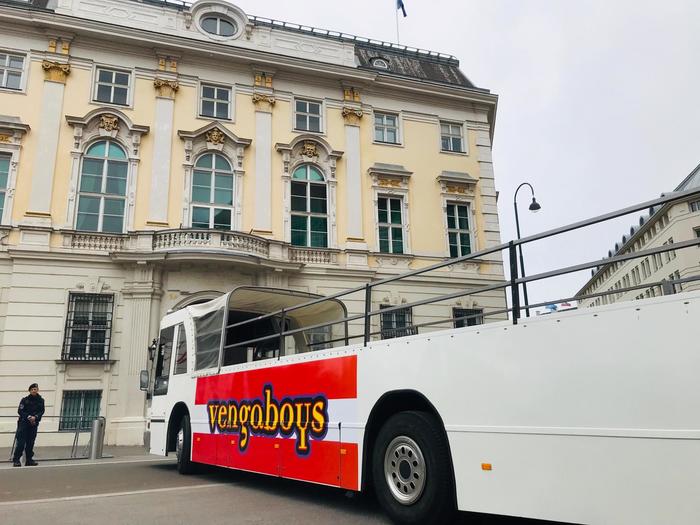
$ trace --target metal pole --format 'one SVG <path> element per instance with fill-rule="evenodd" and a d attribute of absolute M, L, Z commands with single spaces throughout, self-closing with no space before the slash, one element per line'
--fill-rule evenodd
<path fill-rule="evenodd" d="M 93 460 L 102 458 L 104 438 L 104 418 L 95 418 L 92 422 L 90 441 L 90 446 L 89 459 Z"/>
<path fill-rule="evenodd" d="M 281 313 L 279 341 L 278 359 L 280 358 L 283 351 L 285 342 L 285 338 L 284 334 L 286 322 L 286 313 L 284 309 L 282 309 Z"/>
<path fill-rule="evenodd" d="M 367 346 L 370 336 L 370 318 L 368 314 L 371 310 L 371 288 L 368 283 L 365 287 L 365 294 L 364 327 L 364 346 Z"/>
<path fill-rule="evenodd" d="M 517 260 L 515 246 L 512 240 L 509 243 L 509 259 L 510 263 L 511 287 L 512 310 L 513 316 L 513 324 L 517 324 L 520 313 L 520 305 L 519 290 L 516 281 L 518 277 Z"/>
<path fill-rule="evenodd" d="M 534 190 L 529 183 L 526 182 L 519 185 L 515 192 L 513 202 L 515 215 L 517 239 L 520 240 L 521 236 L 519 223 L 519 219 L 517 203 L 517 194 L 521 187 L 528 186 L 532 193 L 534 201 Z M 527 289 L 527 285 L 524 281 L 522 284 L 523 290 L 523 298 L 525 307 L 526 317 L 530 317 L 529 308 L 529 303 Z M 520 270 L 521 278 L 526 276 L 522 251 L 522 245 L 518 244 Z"/>

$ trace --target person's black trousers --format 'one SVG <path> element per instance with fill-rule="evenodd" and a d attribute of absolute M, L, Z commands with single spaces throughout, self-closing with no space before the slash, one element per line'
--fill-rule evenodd
<path fill-rule="evenodd" d="M 34 455 L 33 449 L 37 434 L 38 429 L 38 425 L 32 425 L 22 422 L 24 423 L 19 423 L 16 435 L 16 445 L 13 458 L 15 462 L 19 461 L 24 452 L 26 455 L 26 462 L 31 461 Z"/>

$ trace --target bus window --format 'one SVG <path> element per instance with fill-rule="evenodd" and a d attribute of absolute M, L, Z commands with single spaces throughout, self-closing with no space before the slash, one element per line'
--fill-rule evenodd
<path fill-rule="evenodd" d="M 224 310 L 219 309 L 210 312 L 198 318 L 194 318 L 196 339 L 195 352 L 195 369 L 200 370 L 218 366 Z"/>
<path fill-rule="evenodd" d="M 274 358 L 280 355 L 280 317 L 270 317 L 238 326 L 231 326 L 261 316 L 257 313 L 229 310 L 227 332 L 222 366 Z M 284 355 L 295 353 L 294 336 L 287 336 L 285 340 L 285 348 Z M 294 320 L 287 318 L 285 322 L 285 330 L 290 330 L 296 328 L 297 324 Z"/>
<path fill-rule="evenodd" d="M 187 372 L 187 346 L 185 329 L 184 324 L 178 324 L 178 334 L 176 347 L 174 375 L 185 373 Z"/>
<path fill-rule="evenodd" d="M 174 333 L 174 327 L 171 326 L 162 330 L 160 335 L 158 348 L 159 348 L 155 374 L 154 395 L 163 395 L 167 394 L 168 388 L 168 383 L 170 372 L 171 359 Z"/>

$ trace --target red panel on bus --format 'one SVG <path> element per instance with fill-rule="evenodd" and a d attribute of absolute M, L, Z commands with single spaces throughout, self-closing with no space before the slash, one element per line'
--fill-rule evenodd
<path fill-rule="evenodd" d="M 205 404 L 216 399 L 247 399 L 260 397 L 264 386 L 269 384 L 273 386 L 275 396 L 279 399 L 286 396 L 297 396 L 322 394 L 329 399 L 353 399 L 357 397 L 357 356 L 352 356 L 319 360 L 310 362 L 278 366 L 197 378 L 195 404 Z"/>
<path fill-rule="evenodd" d="M 358 444 L 319 440 L 313 441 L 313 452 L 307 456 L 300 456 L 295 452 L 295 439 L 252 437 L 245 452 L 240 452 L 237 445 L 237 436 L 222 434 L 214 434 L 194 433 L 192 461 L 212 464 L 266 474 L 336 486 L 354 490 L 358 490 Z M 217 460 L 213 459 L 218 454 Z"/>

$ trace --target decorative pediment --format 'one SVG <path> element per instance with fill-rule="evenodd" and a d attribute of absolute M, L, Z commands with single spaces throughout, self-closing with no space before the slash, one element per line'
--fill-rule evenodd
<path fill-rule="evenodd" d="M 368 174 L 372 177 L 373 186 L 380 188 L 387 188 L 406 189 L 408 186 L 408 182 L 413 172 L 409 171 L 402 165 L 380 163 L 376 163 L 368 169 Z"/>
<path fill-rule="evenodd" d="M 19 117 L 0 115 L 0 144 L 12 144 L 19 145 L 21 142 L 24 135 L 30 130 L 30 126 L 22 123 Z"/>
<path fill-rule="evenodd" d="M 242 170 L 244 149 L 252 143 L 252 139 L 240 138 L 228 129 L 219 123 L 212 122 L 207 125 L 194 131 L 190 131 L 178 130 L 178 136 L 185 142 L 185 163 L 191 163 L 193 159 L 205 151 L 212 150 L 220 151 L 228 157 L 236 162 L 236 169 Z"/>
<path fill-rule="evenodd" d="M 74 141 L 73 148 L 75 152 L 80 152 L 85 142 L 97 137 L 104 137 L 117 138 L 125 144 L 131 144 L 130 156 L 138 158 L 141 137 L 151 129 L 147 126 L 136 125 L 121 111 L 111 108 L 98 108 L 88 113 L 83 117 L 66 116 L 66 121 L 74 129 Z"/>
<path fill-rule="evenodd" d="M 284 165 L 284 171 L 286 175 L 293 171 L 296 166 L 303 163 L 314 163 L 319 165 L 329 176 L 331 180 L 335 180 L 335 176 L 337 161 L 344 155 L 342 151 L 334 150 L 327 141 L 322 138 L 315 135 L 307 134 L 302 134 L 295 138 L 291 143 L 287 144 L 280 143 L 276 144 L 276 150 L 282 154 Z"/>
<path fill-rule="evenodd" d="M 473 195 L 478 180 L 474 178 L 466 172 L 444 171 L 435 179 L 441 184 L 441 192 L 444 193 L 456 195 Z"/>

